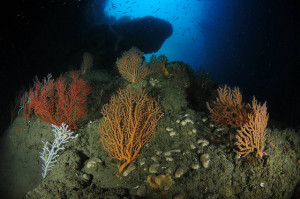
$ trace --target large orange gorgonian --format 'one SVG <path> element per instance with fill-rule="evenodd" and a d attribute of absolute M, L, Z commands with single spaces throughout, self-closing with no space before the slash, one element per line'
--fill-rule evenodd
<path fill-rule="evenodd" d="M 249 121 L 248 114 L 250 111 L 250 107 L 249 105 L 245 106 L 245 105 L 242 101 L 242 96 L 239 90 L 239 88 L 235 87 L 232 91 L 226 84 L 224 88 L 218 88 L 218 95 L 217 100 L 213 102 L 211 107 L 207 101 L 207 107 L 211 114 L 209 116 L 211 120 L 212 121 L 218 125 L 218 126 L 225 127 L 229 125 L 233 127 L 239 127 L 248 122 Z"/>
<path fill-rule="evenodd" d="M 253 113 L 249 114 L 249 122 L 245 124 L 238 130 L 237 129 L 238 135 L 236 135 L 237 140 L 236 144 L 239 150 L 237 153 L 243 155 L 241 156 L 245 156 L 256 149 L 256 153 L 258 154 L 261 159 L 263 155 L 264 144 L 265 138 L 267 131 L 266 129 L 269 116 L 267 113 L 266 101 L 263 105 L 257 103 L 257 102 L 254 97 L 252 103 L 252 105 Z"/>
<path fill-rule="evenodd" d="M 124 79 L 125 78 L 128 81 L 134 83 L 138 82 L 142 80 L 148 75 L 153 72 L 147 65 L 146 60 L 145 62 L 143 55 L 145 54 L 138 49 L 134 47 L 131 48 L 131 49 L 123 53 L 122 57 L 118 59 L 117 60 L 116 64 L 120 73 Z"/>
<path fill-rule="evenodd" d="M 128 164 L 129 165 L 138 155 L 142 147 L 151 137 L 154 133 L 158 122 L 163 115 L 163 113 L 157 101 L 148 96 L 145 91 L 140 88 L 135 89 L 130 86 L 123 90 L 119 90 L 118 94 L 112 97 L 109 103 L 104 105 L 101 112 L 103 116 L 100 122 L 99 128 L 100 138 L 104 148 L 109 154 L 112 159 L 117 159 L 123 162 L 118 167 L 120 174 Z"/>

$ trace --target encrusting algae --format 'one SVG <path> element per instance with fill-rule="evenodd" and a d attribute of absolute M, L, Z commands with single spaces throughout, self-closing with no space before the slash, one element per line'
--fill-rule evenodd
<path fill-rule="evenodd" d="M 148 177 L 147 175 L 147 180 L 146 180 L 149 184 L 152 187 L 156 189 L 168 190 L 173 184 L 174 182 L 170 176 L 164 175 L 159 175 L 157 176 L 153 175 L 149 175 Z"/>

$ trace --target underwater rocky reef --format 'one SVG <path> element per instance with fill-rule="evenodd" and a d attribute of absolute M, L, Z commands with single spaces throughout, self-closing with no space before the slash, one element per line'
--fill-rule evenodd
<path fill-rule="evenodd" d="M 86 101 L 88 110 L 88 117 L 78 120 L 78 128 L 73 130 L 79 136 L 64 145 L 64 149 L 59 154 L 57 161 L 44 179 L 41 177 L 43 160 L 39 157 L 43 147 L 42 141 L 53 141 L 52 125 L 40 120 L 38 116 L 27 117 L 20 113 L 12 124 L 2 145 L 3 161 L 2 165 L 3 177 L 1 184 L 6 196 L 29 198 L 165 198 L 287 198 L 296 197 L 295 189 L 300 179 L 299 169 L 300 163 L 300 145 L 299 130 L 291 129 L 282 129 L 270 116 L 264 141 L 263 156 L 259 157 L 256 153 L 252 152 L 243 157 L 237 153 L 236 139 L 237 129 L 230 126 L 220 127 L 210 119 L 210 113 L 206 106 L 206 102 L 211 102 L 216 99 L 218 85 L 206 74 L 198 74 L 191 70 L 189 66 L 181 62 L 164 63 L 164 68 L 143 76 L 140 81 L 132 83 L 120 76 L 114 76 L 107 72 L 90 68 L 81 75 L 90 85 L 92 89 Z M 154 133 L 141 148 L 136 157 L 120 173 L 118 167 L 120 160 L 111 157 L 101 142 L 99 130 L 103 116 L 101 112 L 102 107 L 110 102 L 111 97 L 117 94 L 120 89 L 125 89 L 129 84 L 133 88 L 141 88 L 146 91 L 147 95 L 156 100 L 164 115 L 158 119 Z M 67 73 L 62 76 L 67 78 Z"/>

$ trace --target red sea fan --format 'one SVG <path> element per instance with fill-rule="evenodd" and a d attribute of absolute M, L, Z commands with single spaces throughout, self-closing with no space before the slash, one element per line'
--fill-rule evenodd
<path fill-rule="evenodd" d="M 32 110 L 35 114 L 40 120 L 50 124 L 54 124 L 58 126 L 62 123 L 66 123 L 70 129 L 78 129 L 77 122 L 78 120 L 86 117 L 87 113 L 86 100 L 91 91 L 90 85 L 83 79 L 79 77 L 79 72 L 75 71 L 71 71 L 69 75 L 72 79 L 71 83 L 66 83 L 66 81 L 61 75 L 55 82 L 53 79 L 49 79 L 43 82 L 37 81 L 34 87 L 30 89 L 28 97 L 28 102 L 24 103 L 25 100 L 23 98 L 23 114 L 28 117 L 30 117 Z"/>

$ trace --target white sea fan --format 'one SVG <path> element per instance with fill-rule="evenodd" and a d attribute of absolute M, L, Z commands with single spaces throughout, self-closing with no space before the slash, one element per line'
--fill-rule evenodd
<path fill-rule="evenodd" d="M 68 125 L 62 123 L 61 127 L 59 127 L 53 124 L 51 125 L 53 129 L 52 130 L 54 133 L 54 140 L 52 144 L 52 146 L 46 141 L 47 142 L 42 141 L 44 145 L 43 150 L 40 157 L 43 161 L 42 170 L 43 170 L 42 175 L 43 178 L 45 178 L 47 174 L 48 171 L 52 170 L 52 169 L 57 161 L 58 153 L 60 150 L 64 150 L 63 144 L 68 143 L 70 139 L 75 139 L 79 136 L 78 135 L 77 133 L 74 137 L 73 134 L 75 133 L 70 130 L 68 130 Z M 49 146 L 51 146 L 52 147 L 50 149 Z"/>

